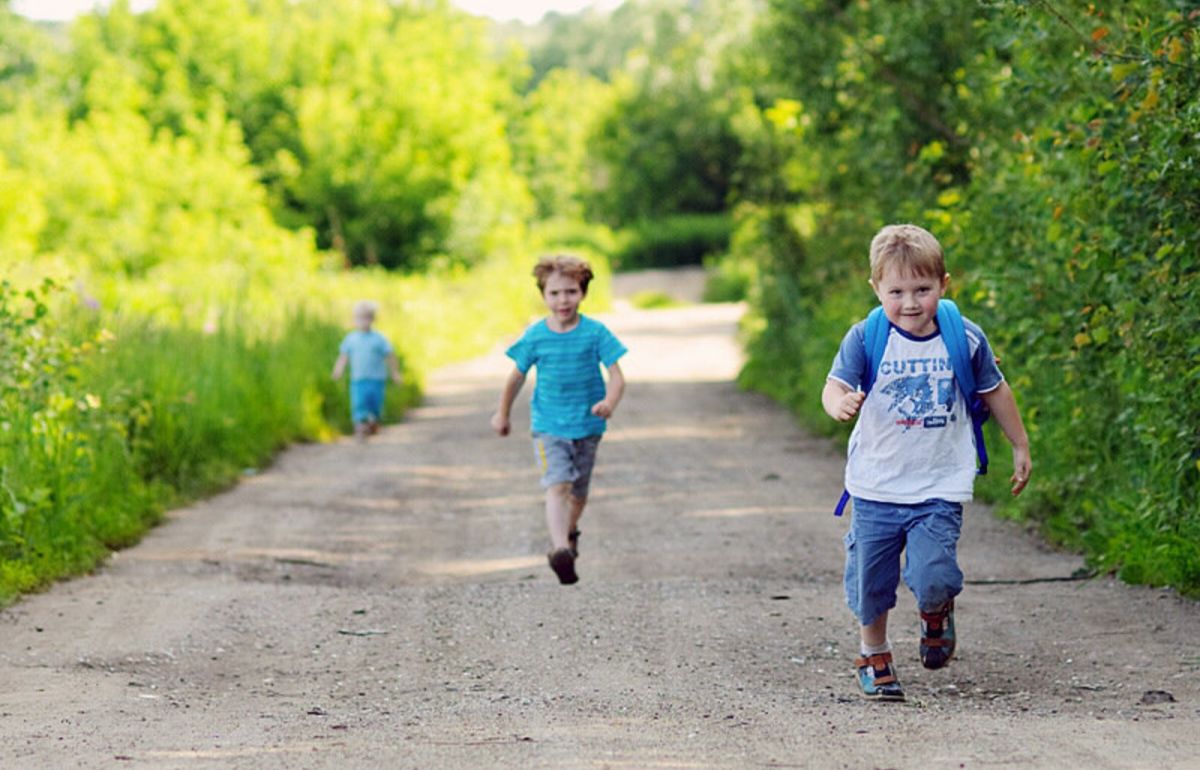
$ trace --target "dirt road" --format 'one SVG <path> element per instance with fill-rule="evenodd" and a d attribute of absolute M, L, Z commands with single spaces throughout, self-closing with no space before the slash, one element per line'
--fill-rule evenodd
<path fill-rule="evenodd" d="M 1200 607 L 1171 594 L 1112 582 L 969 585 L 959 602 L 960 656 L 945 671 L 925 672 L 917 663 L 915 610 L 903 596 L 894 633 L 908 704 L 870 704 L 857 699 L 848 664 L 857 644 L 840 592 L 842 522 L 828 513 L 841 487 L 839 448 L 808 436 L 767 399 L 735 389 L 737 306 L 698 306 L 654 312 L 623 310 L 607 319 L 633 351 L 624 363 L 630 393 L 601 448 L 592 506 L 582 525 L 581 584 L 560 588 L 545 565 L 546 540 L 529 440 L 489 436 L 486 422 L 507 364 L 499 354 L 442 372 L 431 384 L 427 405 L 365 447 L 350 442 L 297 448 L 226 494 L 172 514 L 166 524 L 93 576 L 60 585 L 0 613 L 0 768 L 751 768 L 755 767 L 1024 768 L 1200 767 Z M 970 580 L 1069 576 L 1080 564 L 975 507 L 968 511 L 961 557 Z"/>

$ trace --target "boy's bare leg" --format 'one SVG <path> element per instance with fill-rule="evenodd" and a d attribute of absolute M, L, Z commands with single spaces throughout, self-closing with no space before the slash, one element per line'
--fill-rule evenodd
<path fill-rule="evenodd" d="M 578 524 L 583 514 L 587 502 L 587 498 L 580 498 L 570 494 L 570 531 L 574 531 L 578 529 Z"/>
<path fill-rule="evenodd" d="M 861 626 L 861 638 L 864 649 L 878 649 L 887 644 L 887 630 L 888 612 L 885 611 L 876 618 L 871 624 L 867 625 Z"/>
<path fill-rule="evenodd" d="M 556 550 L 569 547 L 569 532 L 572 524 L 573 510 L 572 499 L 570 493 L 570 483 L 562 483 L 546 488 L 546 519 L 550 534 L 553 549 Z"/>

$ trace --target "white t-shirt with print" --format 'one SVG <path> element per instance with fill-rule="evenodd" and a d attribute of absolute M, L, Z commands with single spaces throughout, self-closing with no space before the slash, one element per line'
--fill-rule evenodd
<path fill-rule="evenodd" d="M 971 500 L 977 462 L 970 416 L 954 376 L 949 356 L 940 332 L 919 339 L 890 324 L 887 344 L 872 389 L 863 404 L 848 444 L 845 486 L 852 496 L 875 501 L 913 504 L 936 498 L 952 502 Z M 853 326 L 846 335 L 828 377 L 858 390 L 866 375 L 865 320 Z M 964 324 L 978 390 L 983 394 L 998 387 L 1004 380 L 981 328 L 964 318 Z"/>

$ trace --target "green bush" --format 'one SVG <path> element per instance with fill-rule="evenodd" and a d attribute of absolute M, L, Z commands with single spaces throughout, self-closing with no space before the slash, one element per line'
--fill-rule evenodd
<path fill-rule="evenodd" d="M 754 261 L 743 257 L 739 258 L 731 253 L 705 257 L 706 279 L 702 300 L 706 302 L 739 302 L 748 299 L 757 277 L 757 271 Z"/>
<path fill-rule="evenodd" d="M 662 309 L 682 306 L 684 303 L 664 292 L 651 290 L 644 290 L 636 293 L 630 298 L 630 304 L 636 308 L 649 310 L 656 309 Z"/>
<path fill-rule="evenodd" d="M 720 253 L 728 249 L 733 224 L 728 214 L 684 214 L 640 223 L 621 232 L 621 243 L 613 259 L 614 267 L 619 270 L 627 270 L 701 264 L 706 256 Z"/>

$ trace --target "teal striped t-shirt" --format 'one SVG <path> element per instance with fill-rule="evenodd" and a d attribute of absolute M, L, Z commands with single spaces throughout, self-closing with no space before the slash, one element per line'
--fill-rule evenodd
<path fill-rule="evenodd" d="M 607 420 L 591 414 L 591 407 L 605 398 L 606 388 L 600 369 L 600 363 L 607 367 L 617 362 L 628 350 L 606 326 L 581 314 L 575 329 L 561 333 L 552 331 L 544 319 L 533 324 L 506 352 L 521 373 L 527 373 L 531 367 L 537 366 L 537 379 L 531 405 L 532 429 L 534 433 L 543 433 L 568 439 L 577 439 L 604 433 Z"/>

